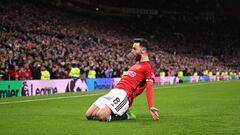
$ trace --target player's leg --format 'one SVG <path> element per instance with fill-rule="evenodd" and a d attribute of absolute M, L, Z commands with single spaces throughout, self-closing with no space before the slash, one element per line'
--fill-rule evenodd
<path fill-rule="evenodd" d="M 110 116 L 111 116 L 112 112 L 112 111 L 106 104 L 104 107 L 97 112 L 96 117 L 101 121 L 107 121 Z"/>
<path fill-rule="evenodd" d="M 99 107 L 94 104 L 92 104 L 89 108 L 86 113 L 86 118 L 89 120 L 91 120 L 95 118 L 97 114 L 97 112 L 101 109 Z"/>
<path fill-rule="evenodd" d="M 117 115 L 121 116 L 127 111 L 129 104 L 126 92 L 124 90 L 114 89 L 116 90 L 112 90 L 107 94 L 99 98 L 94 104 L 100 108 L 101 109 L 97 112 L 96 116 L 99 120 L 104 121 L 108 121 L 112 119 L 115 119 L 116 114 Z"/>
<path fill-rule="evenodd" d="M 126 112 L 121 115 L 115 114 L 114 114 L 110 108 L 106 105 L 106 106 L 97 112 L 97 115 L 96 115 L 99 120 L 102 121 L 112 121 L 121 120 L 136 119 L 136 116 L 129 111 Z"/>
<path fill-rule="evenodd" d="M 98 111 L 105 107 L 105 104 L 108 100 L 105 98 L 103 97 L 106 96 L 106 95 L 99 97 L 90 107 L 87 111 L 86 114 L 86 118 L 89 120 L 94 119 L 97 117 L 97 113 L 100 112 Z"/>
<path fill-rule="evenodd" d="M 100 120 L 103 121 L 123 120 L 130 119 L 136 119 L 136 116 L 129 111 L 127 111 L 129 108 L 129 102 L 125 91 L 121 90 L 111 90 L 109 93 L 101 97 L 93 103 L 93 104 L 88 110 L 86 113 L 86 117 L 89 119 L 93 119 L 95 117 Z"/>
<path fill-rule="evenodd" d="M 129 102 L 126 92 L 124 90 L 116 89 L 117 90 L 112 90 L 114 91 L 109 94 L 114 98 L 111 98 L 111 100 L 109 100 L 106 104 L 110 109 L 112 111 L 111 115 L 107 118 L 108 121 L 121 120 L 126 120 L 130 118 L 129 115 L 129 114 L 133 114 L 132 113 L 128 113 L 131 111 L 128 111 L 129 107 Z"/>

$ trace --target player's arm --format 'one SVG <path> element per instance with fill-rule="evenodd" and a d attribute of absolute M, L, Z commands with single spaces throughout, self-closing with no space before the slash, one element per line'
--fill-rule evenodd
<path fill-rule="evenodd" d="M 155 107 L 154 102 L 154 96 L 153 81 L 154 83 L 153 79 L 146 79 L 146 88 L 147 88 L 146 92 L 148 103 L 150 113 L 154 121 L 155 120 L 159 120 L 158 109 Z"/>

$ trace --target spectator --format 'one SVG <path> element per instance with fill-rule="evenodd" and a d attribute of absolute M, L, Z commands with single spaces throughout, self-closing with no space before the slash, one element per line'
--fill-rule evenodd
<path fill-rule="evenodd" d="M 50 72 L 48 71 L 46 67 L 42 66 L 41 69 L 41 80 L 50 80 L 51 76 Z"/>
<path fill-rule="evenodd" d="M 80 78 L 80 70 L 75 60 L 74 62 L 73 60 L 71 69 L 69 73 L 69 77 L 77 79 L 78 78 Z"/>

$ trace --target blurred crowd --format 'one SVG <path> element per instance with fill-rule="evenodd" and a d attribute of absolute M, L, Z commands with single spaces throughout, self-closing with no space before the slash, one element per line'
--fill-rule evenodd
<path fill-rule="evenodd" d="M 229 71 L 238 72 L 240 61 L 239 40 L 239 35 L 229 32 L 223 33 L 215 31 L 211 32 L 204 30 L 198 32 L 198 30 L 188 31 L 177 31 L 171 28 L 167 29 L 160 25 L 155 24 L 154 29 L 150 28 L 153 32 L 145 31 L 145 25 L 137 22 L 133 23 L 129 22 L 123 22 L 109 21 L 99 17 L 93 17 L 71 13 L 53 8 L 46 7 L 42 7 L 38 5 L 15 3 L 0 3 L 0 79 L 7 80 L 41 79 L 41 71 L 47 70 L 50 74 L 50 79 L 59 79 L 70 78 L 69 73 L 72 67 L 79 67 L 82 79 L 87 78 L 90 70 L 96 70 L 96 78 L 111 77 L 120 77 L 135 61 L 127 57 L 131 49 L 133 37 L 141 36 L 149 40 L 151 47 L 150 57 L 155 66 L 157 76 L 160 71 L 171 72 L 174 76 L 179 70 L 184 71 L 184 75 L 193 75 L 194 71 L 200 74 L 207 69 L 213 72 L 222 72 Z"/>

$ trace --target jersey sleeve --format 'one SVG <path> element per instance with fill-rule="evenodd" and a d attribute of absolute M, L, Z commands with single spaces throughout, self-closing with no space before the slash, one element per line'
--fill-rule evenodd
<path fill-rule="evenodd" d="M 148 68 L 145 69 L 147 69 L 146 72 L 146 86 L 147 90 L 146 91 L 147 99 L 149 107 L 149 108 L 154 107 L 154 92 L 153 85 L 155 78 L 155 72 L 151 65 L 149 64 Z"/>
<path fill-rule="evenodd" d="M 146 79 L 152 79 L 154 82 L 155 78 L 155 71 L 150 64 L 147 68 L 146 73 Z"/>
<path fill-rule="evenodd" d="M 154 107 L 154 95 L 153 82 L 149 81 L 147 81 L 146 88 L 147 88 L 146 92 L 148 104 L 149 108 Z"/>

